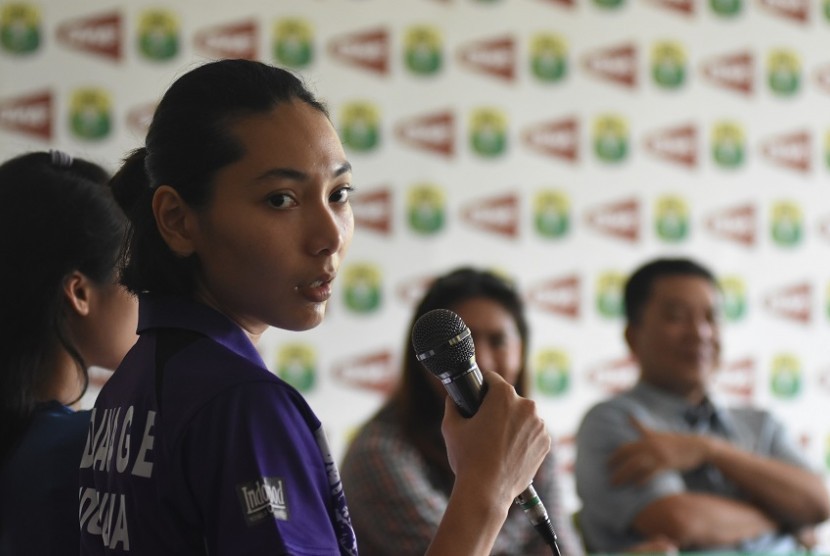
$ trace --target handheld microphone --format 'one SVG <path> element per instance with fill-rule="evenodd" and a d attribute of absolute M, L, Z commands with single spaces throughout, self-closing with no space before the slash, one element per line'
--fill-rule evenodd
<path fill-rule="evenodd" d="M 457 314 L 447 309 L 435 309 L 424 314 L 415 322 L 412 332 L 412 342 L 417 358 L 427 370 L 440 379 L 461 414 L 469 418 L 476 413 L 486 392 L 486 384 L 476 363 L 474 343 L 469 328 Z M 520 506 L 532 524 L 551 548 L 556 556 L 561 556 L 556 540 L 557 538 L 550 521 L 547 511 L 531 483 L 513 502 Z"/>

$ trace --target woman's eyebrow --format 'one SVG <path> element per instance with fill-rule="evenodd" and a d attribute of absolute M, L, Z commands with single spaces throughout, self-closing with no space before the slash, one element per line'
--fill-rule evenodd
<path fill-rule="evenodd" d="M 291 168 L 280 167 L 269 169 L 256 178 L 256 181 L 265 180 L 275 178 L 285 178 L 298 181 L 302 181 L 308 178 L 308 175 L 304 172 Z M 344 162 L 344 163 L 336 167 L 332 173 L 332 177 L 338 177 L 351 171 L 353 166 L 348 162 Z"/>

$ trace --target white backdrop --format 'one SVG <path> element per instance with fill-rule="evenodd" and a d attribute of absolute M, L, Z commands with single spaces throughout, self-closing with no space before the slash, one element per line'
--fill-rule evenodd
<path fill-rule="evenodd" d="M 716 392 L 734 402 L 772 408 L 788 424 L 820 469 L 830 469 L 830 351 L 826 346 L 830 324 L 830 113 L 830 1 L 788 0 L 238 0 L 234 2 L 119 0 L 0 2 L 0 154 L 4 159 L 27 149 L 59 148 L 91 158 L 114 170 L 124 153 L 141 144 L 148 116 L 161 92 L 181 73 L 212 57 L 248 57 L 293 67 L 327 103 L 355 168 L 357 232 L 324 325 L 308 333 L 269 332 L 259 348 L 271 369 L 301 388 L 326 425 L 336 456 L 341 458 L 350 433 L 377 408 L 396 377 L 414 301 L 428 278 L 464 263 L 501 270 L 515 279 L 527 299 L 532 332 L 533 394 L 556 437 L 566 481 L 565 503 L 571 510 L 579 506 L 571 483 L 572 436 L 588 406 L 634 380 L 636 373 L 622 340 L 620 286 L 627 272 L 654 255 L 691 255 L 712 267 L 727 292 L 724 364 L 715 381 Z M 830 549 L 830 533 L 823 527 L 822 543 Z"/>

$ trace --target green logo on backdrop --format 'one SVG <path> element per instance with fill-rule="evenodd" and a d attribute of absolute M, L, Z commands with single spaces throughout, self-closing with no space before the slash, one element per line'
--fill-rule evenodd
<path fill-rule="evenodd" d="M 412 26 L 407 32 L 405 38 L 405 52 L 404 57 L 406 66 L 412 73 L 420 75 L 433 75 L 440 71 L 443 64 L 443 41 L 440 30 L 432 26 Z"/>
<path fill-rule="evenodd" d="M 723 168 L 736 168 L 742 166 L 745 160 L 745 151 L 746 151 L 744 131 L 739 125 L 731 122 L 720 122 L 715 124 L 712 134 L 712 155 L 714 160 L 717 165 Z"/>
<path fill-rule="evenodd" d="M 620 117 L 615 115 L 605 115 L 597 118 L 594 123 L 593 132 L 594 135 L 593 140 L 594 150 L 598 158 L 603 161 L 609 163 L 616 163 L 622 161 L 627 157 L 629 144 L 628 133 L 628 127 L 626 121 Z"/>
<path fill-rule="evenodd" d="M 737 15 L 742 11 L 743 5 L 742 0 L 710 0 L 709 4 L 712 10 L 716 15 L 724 17 L 733 17 Z"/>
<path fill-rule="evenodd" d="M 780 246 L 785 247 L 790 247 L 797 246 L 801 241 L 803 237 L 803 216 L 800 207 L 794 203 L 789 201 L 780 201 L 773 204 L 771 216 L 771 236 L 774 242 Z"/>
<path fill-rule="evenodd" d="M 342 119 L 341 138 L 346 147 L 357 152 L 368 152 L 374 150 L 378 147 L 380 140 L 379 114 L 375 106 L 367 102 L 352 102 L 344 106 L 342 110 Z"/>
<path fill-rule="evenodd" d="M 101 140 L 110 134 L 112 127 L 112 104 L 109 94 L 104 90 L 97 88 L 84 88 L 75 90 L 70 99 L 70 129 L 76 137 L 86 140 Z"/>
<path fill-rule="evenodd" d="M 669 243 L 677 243 L 686 239 L 689 232 L 689 211 L 685 201 L 682 198 L 674 196 L 665 196 L 657 200 L 655 215 L 655 226 L 658 237 L 662 240 Z"/>
<path fill-rule="evenodd" d="M 552 349 L 545 349 L 540 351 L 536 354 L 535 361 L 535 366 L 536 386 L 539 392 L 544 395 L 554 397 L 558 397 L 564 394 L 569 390 L 570 384 L 570 369 L 571 365 L 568 356 L 564 351 Z"/>
<path fill-rule="evenodd" d="M 595 5 L 600 8 L 607 9 L 615 9 L 620 8 L 624 4 L 625 0 L 593 0 Z"/>
<path fill-rule="evenodd" d="M 443 229 L 445 222 L 445 199 L 443 191 L 439 186 L 429 183 L 421 183 L 411 187 L 408 194 L 407 205 L 408 221 L 412 230 L 421 235 L 430 235 L 435 234 Z"/>
<path fill-rule="evenodd" d="M 655 44 L 652 50 L 652 75 L 655 83 L 659 86 L 666 89 L 676 89 L 681 87 L 685 81 L 686 75 L 686 56 L 683 48 L 681 44 L 673 41 L 663 41 Z"/>
<path fill-rule="evenodd" d="M 533 37 L 530 44 L 531 70 L 535 77 L 544 82 L 554 83 L 563 80 L 566 76 L 568 67 L 567 60 L 567 44 L 565 38 L 558 35 L 546 33 L 540 33 Z"/>
<path fill-rule="evenodd" d="M 493 108 L 480 108 L 472 111 L 470 122 L 470 143 L 472 150 L 481 156 L 488 158 L 494 158 L 503 154 L 507 147 L 507 119 L 503 111 Z"/>
<path fill-rule="evenodd" d="M 533 202 L 534 210 L 534 222 L 536 230 L 542 237 L 551 238 L 561 238 L 569 232 L 571 220 L 570 211 L 570 202 L 566 194 L 553 190 L 540 191 L 535 197 Z"/>
<path fill-rule="evenodd" d="M 381 273 L 376 265 L 365 263 L 355 263 L 346 268 L 344 277 L 345 295 L 345 301 L 347 308 L 353 312 L 362 314 L 374 312 L 380 307 L 382 298 L 381 293 Z"/>
<path fill-rule="evenodd" d="M 4 6 L 0 12 L 0 44 L 4 50 L 12 54 L 19 55 L 28 54 L 37 51 L 41 43 L 41 19 L 39 10 L 36 6 L 23 3 L 12 3 Z"/>
<path fill-rule="evenodd" d="M 728 321 L 735 322 L 741 320 L 746 316 L 747 310 L 746 287 L 744 282 L 740 277 L 734 276 L 726 276 L 718 280 L 722 294 L 722 314 Z"/>
<path fill-rule="evenodd" d="M 771 377 L 771 388 L 774 395 L 779 398 L 787 399 L 791 399 L 795 397 L 800 393 L 802 385 L 801 374 L 802 376 L 801 363 L 798 358 L 791 354 L 779 354 L 773 358 Z"/>
<path fill-rule="evenodd" d="M 306 21 L 301 19 L 287 18 L 276 22 L 274 27 L 273 54 L 276 61 L 281 64 L 296 69 L 302 69 L 307 67 L 312 63 L 314 55 L 313 40 L 313 31 L 311 25 Z"/>
<path fill-rule="evenodd" d="M 799 91 L 801 82 L 801 64 L 798 55 L 791 50 L 779 49 L 771 52 L 768 59 L 768 74 L 767 78 L 770 89 L 779 96 L 791 96 Z"/>
<path fill-rule="evenodd" d="M 604 272 L 598 276 L 597 285 L 596 304 L 599 314 L 606 318 L 612 319 L 621 317 L 624 313 L 624 306 L 623 289 L 626 278 L 623 274 L 616 272 Z"/>
<path fill-rule="evenodd" d="M 177 17 L 170 11 L 158 9 L 145 10 L 140 17 L 138 27 L 138 50 L 147 59 L 157 61 L 164 61 L 172 59 L 178 54 L 180 45 L 179 24 Z"/>
<path fill-rule="evenodd" d="M 316 370 L 315 351 L 310 346 L 303 344 L 286 344 L 279 349 L 277 359 L 277 376 L 301 392 L 307 392 L 313 389 L 316 381 Z"/>

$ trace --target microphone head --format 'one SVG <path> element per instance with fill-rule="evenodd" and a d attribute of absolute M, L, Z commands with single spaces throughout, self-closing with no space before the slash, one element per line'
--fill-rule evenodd
<path fill-rule="evenodd" d="M 474 343 L 469 329 L 462 319 L 454 312 L 446 309 L 435 309 L 424 314 L 414 324 L 411 335 L 413 347 L 420 362 L 431 372 L 436 375 L 444 375 L 458 369 L 466 369 L 475 352 Z"/>

